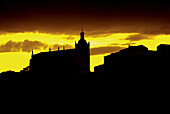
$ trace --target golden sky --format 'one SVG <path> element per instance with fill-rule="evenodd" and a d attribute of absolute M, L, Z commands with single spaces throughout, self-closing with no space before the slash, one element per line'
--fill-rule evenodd
<path fill-rule="evenodd" d="M 34 49 L 34 53 L 44 52 L 49 50 L 49 46 L 53 50 L 57 50 L 59 46 L 60 47 L 62 48 L 64 46 L 68 49 L 74 48 L 75 41 L 78 41 L 80 37 L 79 36 L 79 32 L 77 32 L 77 35 L 58 34 L 57 32 L 56 34 L 42 33 L 41 33 L 37 31 L 35 32 L 14 33 L 10 33 L 2 34 L 0 36 L 0 72 L 6 71 L 8 70 L 19 71 L 23 68 L 29 65 L 29 61 L 31 57 L 31 50 Z M 88 41 L 90 41 L 91 55 L 90 60 L 91 58 L 90 65 L 91 69 L 89 70 L 94 71 L 94 66 L 98 65 L 103 64 L 104 60 L 104 56 L 108 55 L 108 54 L 116 52 L 124 48 L 127 48 L 129 44 L 130 45 L 141 45 L 141 44 L 149 48 L 149 50 L 156 50 L 156 47 L 160 44 L 170 44 L 170 35 L 145 35 L 138 33 L 106 33 L 95 36 L 87 35 L 86 34 L 89 31 L 85 31 L 85 38 Z"/>

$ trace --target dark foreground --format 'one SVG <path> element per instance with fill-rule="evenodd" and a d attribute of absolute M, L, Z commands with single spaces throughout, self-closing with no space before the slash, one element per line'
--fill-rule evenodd
<path fill-rule="evenodd" d="M 25 111 L 30 111 L 34 109 L 40 112 L 45 112 L 50 113 L 50 111 L 56 112 L 60 111 L 65 112 L 75 112 L 80 113 L 84 112 L 87 113 L 91 112 L 110 113 L 110 112 L 114 113 L 118 112 L 121 113 L 125 112 L 134 113 L 138 113 L 157 112 L 163 113 L 169 105 L 165 104 L 169 102 L 169 91 L 170 87 L 168 73 L 167 75 L 163 74 L 153 75 L 153 73 L 135 73 L 130 75 L 125 72 L 114 74 L 103 74 L 91 73 L 87 75 L 76 76 L 68 75 L 41 74 L 22 73 L 24 74 L 19 73 L 9 72 L 7 73 L 2 73 L 0 76 L 1 80 L 8 80 L 8 83 L 5 84 L 5 86 L 1 86 L 1 88 L 5 88 L 9 95 L 8 99 L 12 101 L 13 99 L 17 100 L 14 102 L 21 102 L 21 104 L 26 104 L 30 103 L 33 109 L 29 108 L 24 105 L 22 106 Z"/>
<path fill-rule="evenodd" d="M 86 75 L 82 75 L 64 74 L 47 73 L 37 74 L 29 72 L 24 72 L 24 73 L 8 71 L 0 74 L 0 80 L 6 80 L 14 82 L 29 82 L 37 84 L 37 83 L 44 84 L 54 84 L 52 85 L 62 84 L 68 86 L 76 84 L 85 86 L 94 85 L 103 87 L 107 87 L 105 89 L 112 87 L 124 88 L 135 89 L 137 90 L 141 88 L 144 88 L 148 90 L 159 89 L 161 88 L 162 89 L 168 88 L 169 90 L 169 84 L 170 80 L 169 76 L 168 71 L 163 73 L 162 71 L 160 72 L 139 72 L 139 71 L 131 73 L 130 71 L 129 73 L 126 71 L 118 72 L 112 73 L 114 74 L 108 73 L 93 73 L 93 72 Z M 153 88 L 151 89 L 148 88 Z"/>

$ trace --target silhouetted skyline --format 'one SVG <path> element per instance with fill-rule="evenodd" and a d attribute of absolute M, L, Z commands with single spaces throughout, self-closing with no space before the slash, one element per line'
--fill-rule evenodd
<path fill-rule="evenodd" d="M 80 39 L 77 44 L 75 41 L 75 49 L 64 50 L 52 51 L 49 48 L 49 52 L 42 52 L 34 55 L 32 50 L 32 56 L 30 60 L 30 65 L 19 72 L 10 71 L 4 72 L 0 74 L 0 80 L 28 80 L 26 81 L 33 80 L 47 80 L 52 81 L 60 79 L 69 80 L 81 80 L 85 81 L 87 80 L 91 81 L 104 79 L 108 81 L 117 77 L 119 78 L 124 77 L 129 77 L 130 80 L 140 79 L 140 77 L 144 77 L 144 79 L 151 79 L 156 76 L 160 77 L 160 75 L 167 76 L 170 62 L 170 45 L 164 44 L 157 46 L 157 51 L 148 50 L 148 48 L 142 45 L 136 46 L 130 46 L 115 53 L 111 53 L 110 55 L 104 57 L 104 64 L 95 67 L 94 73 L 90 72 L 90 56 L 89 45 L 84 38 L 84 34 L 83 30 L 80 34 Z"/>

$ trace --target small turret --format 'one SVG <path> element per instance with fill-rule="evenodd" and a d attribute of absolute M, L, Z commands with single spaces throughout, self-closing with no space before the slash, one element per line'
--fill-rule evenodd
<path fill-rule="evenodd" d="M 88 42 L 89 47 L 90 46 L 90 42 Z"/>

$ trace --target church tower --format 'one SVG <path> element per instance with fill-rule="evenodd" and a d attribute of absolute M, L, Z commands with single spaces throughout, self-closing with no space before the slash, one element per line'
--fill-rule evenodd
<path fill-rule="evenodd" d="M 80 68 L 81 68 L 80 72 L 81 70 L 80 74 L 86 74 L 90 72 L 90 43 L 87 43 L 85 39 L 84 38 L 84 33 L 82 28 L 82 32 L 80 34 L 80 39 L 77 44 L 75 41 L 75 50 L 76 50 L 78 54 L 77 53 L 79 61 L 80 63 Z"/>
<path fill-rule="evenodd" d="M 87 43 L 85 39 L 84 38 L 84 33 L 82 28 L 82 32 L 80 34 L 80 41 L 79 39 L 78 43 L 79 44 L 75 43 L 75 48 L 77 51 L 78 49 L 80 53 L 89 53 L 89 49 L 90 43 Z"/>

